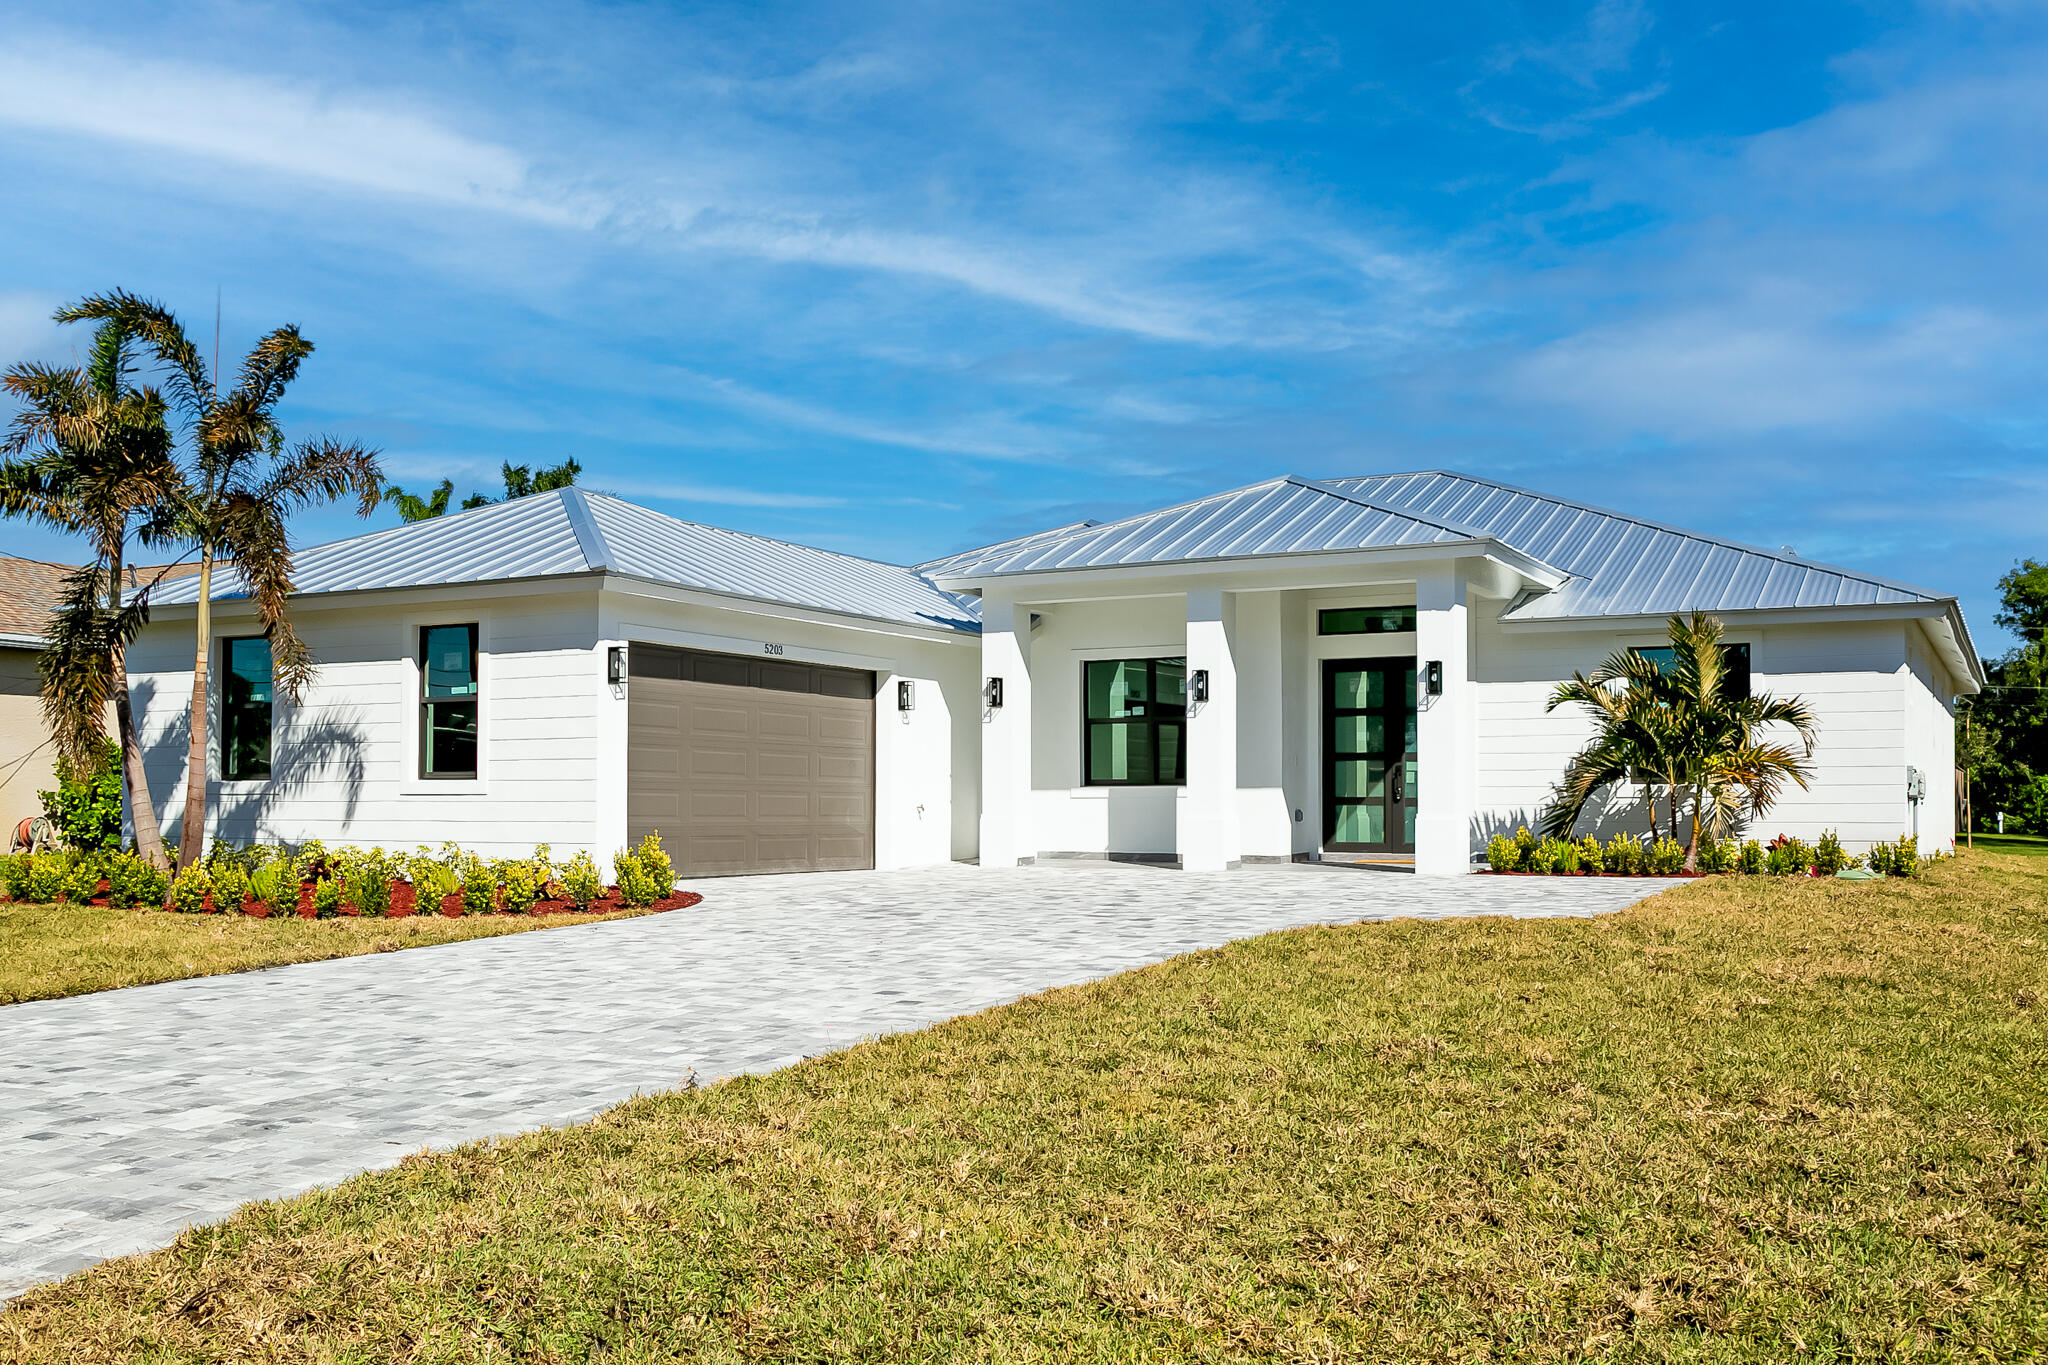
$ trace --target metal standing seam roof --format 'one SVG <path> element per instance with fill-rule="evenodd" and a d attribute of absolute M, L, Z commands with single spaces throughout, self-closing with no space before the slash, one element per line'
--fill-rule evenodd
<path fill-rule="evenodd" d="M 1951 597 L 1853 570 L 1822 564 L 1466 475 L 1433 471 L 1324 480 L 1323 484 L 1419 515 L 1453 518 L 1570 576 L 1569 582 L 1517 604 L 1503 619 L 1537 620 L 1905 603 L 1947 603 Z"/>
<path fill-rule="evenodd" d="M 1440 516 L 1397 510 L 1355 494 L 1288 476 L 1112 522 L 1008 542 L 920 567 L 935 578 L 968 578 L 1048 571 L 1462 542 L 1484 539 L 1483 533 Z"/>
<path fill-rule="evenodd" d="M 569 487 L 298 550 L 294 565 L 295 595 L 468 584 L 604 572 L 740 598 L 971 634 L 977 631 L 978 604 L 940 589 L 916 570 L 677 519 L 613 497 Z M 161 606 L 196 602 L 196 579 L 163 584 L 151 596 Z M 247 595 L 237 574 L 218 576 L 212 596 L 218 600 Z"/>

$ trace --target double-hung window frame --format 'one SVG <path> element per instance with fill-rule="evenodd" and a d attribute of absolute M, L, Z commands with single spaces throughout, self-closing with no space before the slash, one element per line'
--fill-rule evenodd
<path fill-rule="evenodd" d="M 485 775 L 487 730 L 485 696 L 488 689 L 483 627 L 480 620 L 423 619 L 407 623 L 412 642 L 414 709 L 413 736 L 415 779 L 437 790 L 453 783 L 480 784 Z M 433 706 L 464 702 L 474 705 L 476 713 L 476 761 L 473 770 L 443 773 L 429 772 Z M 466 629 L 469 633 L 471 693 L 467 698 L 429 698 L 428 693 L 429 672 L 426 653 L 429 630 Z"/>
<path fill-rule="evenodd" d="M 260 786 L 270 781 L 274 772 L 277 707 L 274 674 L 274 653 L 272 659 L 271 699 L 267 704 L 265 759 L 262 774 L 232 773 L 229 767 L 234 728 L 229 722 L 230 710 L 229 690 L 233 680 L 233 651 L 235 645 L 252 640 L 269 645 L 269 637 L 260 633 L 217 636 L 212 656 L 218 663 L 218 710 L 217 751 L 220 782 Z"/>
<path fill-rule="evenodd" d="M 1080 766 L 1084 788 L 1174 788 L 1186 785 L 1187 735 L 1185 692 L 1182 705 L 1175 711 L 1158 702 L 1158 664 L 1179 662 L 1183 671 L 1183 688 L 1186 684 L 1186 655 L 1121 655 L 1082 659 L 1080 673 Z M 1151 728 L 1154 780 L 1097 778 L 1091 769 L 1092 739 L 1097 726 L 1147 724 Z M 1089 715 L 1089 668 L 1100 665 L 1138 664 L 1146 664 L 1146 715 L 1096 718 Z M 1162 723 L 1176 725 L 1181 735 L 1176 750 L 1177 774 L 1163 778 L 1157 775 L 1159 747 L 1158 732 Z"/>
<path fill-rule="evenodd" d="M 1755 650 L 1749 641 L 1724 641 L 1720 644 L 1724 662 L 1724 680 L 1738 675 L 1727 667 L 1728 656 L 1739 652 L 1742 662 L 1739 674 L 1743 684 L 1741 696 L 1745 698 L 1754 695 Z M 1667 643 L 1660 645 L 1630 646 L 1631 652 L 1657 663 L 1661 671 L 1676 661 L 1651 658 L 1654 654 L 1675 655 L 1674 648 Z"/>

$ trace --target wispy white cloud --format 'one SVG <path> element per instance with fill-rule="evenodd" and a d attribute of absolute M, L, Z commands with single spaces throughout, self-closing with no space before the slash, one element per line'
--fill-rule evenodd
<path fill-rule="evenodd" d="M 1005 461 L 1052 462 L 1057 456 L 1053 439 L 996 414 L 976 418 L 969 428 L 961 429 L 950 422 L 916 428 L 881 422 L 756 389 L 730 378 L 677 369 L 670 372 L 676 380 L 698 393 L 787 425 L 868 443 L 933 453 L 972 456 Z M 1015 439 L 991 439 L 991 433 L 1014 432 Z"/>

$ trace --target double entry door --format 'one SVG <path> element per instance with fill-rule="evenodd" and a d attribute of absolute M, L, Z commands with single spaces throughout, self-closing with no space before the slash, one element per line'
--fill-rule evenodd
<path fill-rule="evenodd" d="M 1326 660 L 1323 665 L 1323 847 L 1330 851 L 1391 854 L 1413 854 L 1416 801 L 1416 671 L 1414 659 Z"/>

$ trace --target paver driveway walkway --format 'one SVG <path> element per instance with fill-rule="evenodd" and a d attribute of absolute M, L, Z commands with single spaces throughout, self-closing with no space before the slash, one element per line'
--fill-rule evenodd
<path fill-rule="evenodd" d="M 1253 934 L 1304 924 L 1452 914 L 1588 915 L 1620 908 L 1669 884 L 1611 879 L 1428 879 L 1331 867 L 1275 864 L 1210 875 L 1105 863 L 984 871 L 976 868 L 744 878 L 703 883 L 704 906 L 671 914 L 0 1007 L 0 1298 L 91 1262 L 165 1244 L 189 1223 L 217 1220 L 248 1200 L 289 1195 L 395 1161 L 415 1149 L 582 1119 L 633 1094 L 788 1064 L 809 1055 Z"/>

